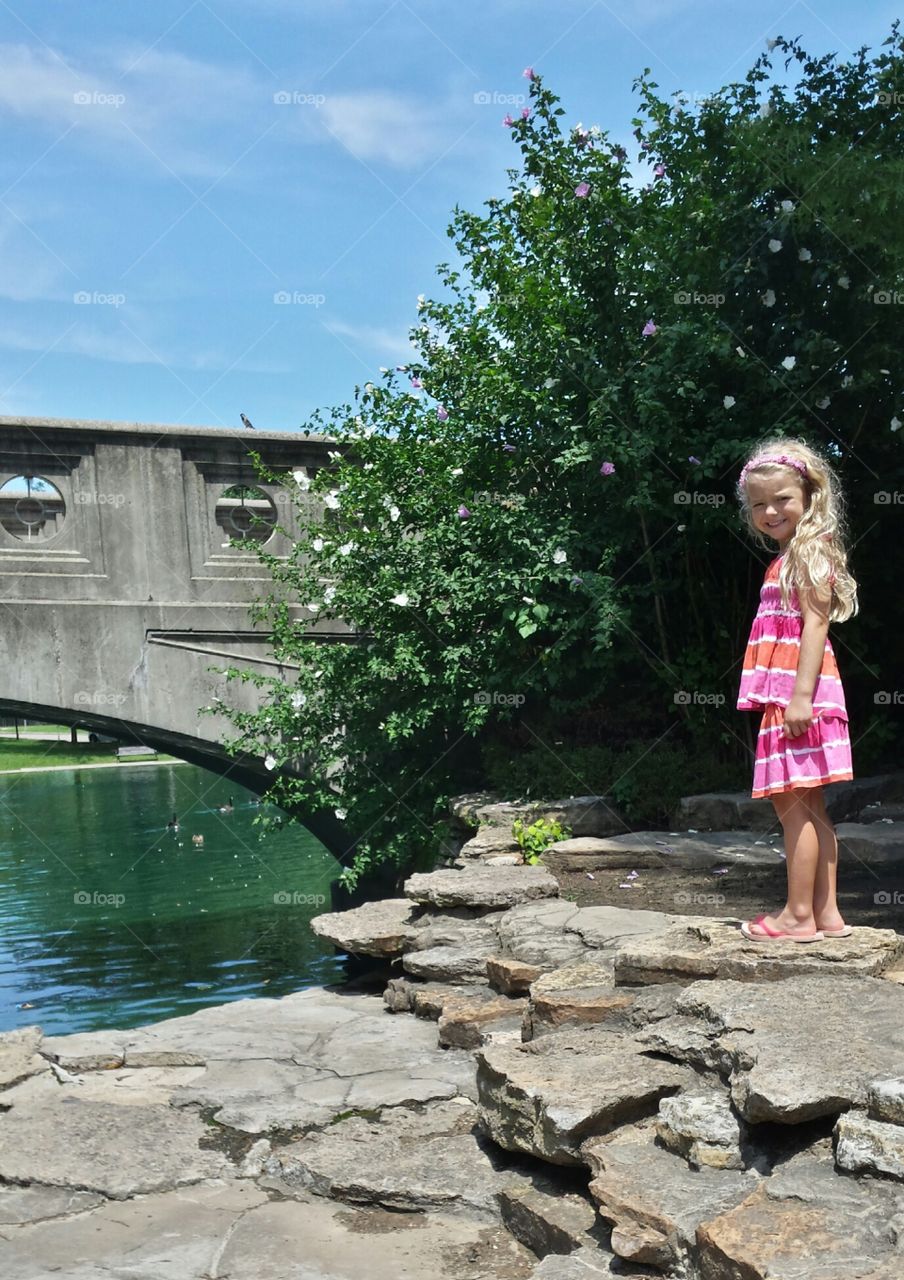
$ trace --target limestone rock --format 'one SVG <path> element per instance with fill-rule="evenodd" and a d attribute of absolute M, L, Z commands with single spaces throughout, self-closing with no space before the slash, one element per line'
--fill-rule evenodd
<path fill-rule="evenodd" d="M 520 856 L 520 847 L 514 837 L 511 824 L 506 825 L 482 825 L 476 834 L 463 844 L 458 856 L 461 861 L 469 865 L 473 862 L 488 862 L 500 856 Z"/>
<path fill-rule="evenodd" d="M 841 823 L 836 828 L 840 858 L 848 857 L 868 866 L 886 866 L 899 867 L 904 853 L 904 821 L 888 823 Z"/>
<path fill-rule="evenodd" d="M 497 946 L 496 925 L 503 912 L 493 911 L 476 918 L 468 908 L 459 908 L 449 912 L 429 911 L 424 914 L 415 930 L 409 950 L 421 951 L 441 947 L 452 947 L 461 948 L 486 945 L 492 947 Z"/>
<path fill-rule="evenodd" d="M 529 964 L 512 957 L 494 955 L 487 958 L 486 969 L 488 981 L 493 988 L 506 995 L 519 995 L 528 993 L 531 984 L 543 973 L 542 966 Z"/>
<path fill-rule="evenodd" d="M 835 1127 L 836 1148 L 835 1156 L 838 1167 L 849 1172 L 883 1175 L 904 1182 L 904 1128 L 869 1118 L 864 1112 L 852 1111 L 840 1116 Z"/>
<path fill-rule="evenodd" d="M 892 931 L 858 927 L 850 937 L 809 944 L 751 941 L 740 934 L 739 923 L 701 917 L 690 917 L 665 932 L 637 939 L 632 945 L 620 951 L 614 964 L 617 984 L 658 983 L 710 978 L 764 981 L 808 973 L 832 975 L 851 974 L 877 976 L 904 952 L 904 937 Z"/>
<path fill-rule="evenodd" d="M 580 1165 L 580 1142 L 590 1134 L 602 1134 L 639 1116 L 655 1113 L 660 1098 L 690 1084 L 693 1074 L 686 1068 L 648 1055 L 634 1036 L 597 1029 L 558 1032 L 521 1045 L 490 1045 L 476 1051 L 477 1083 L 481 1121 L 487 1133 L 504 1149 L 525 1152 L 555 1164 Z"/>
<path fill-rule="evenodd" d="M 48 1070 L 47 1062 L 38 1052 L 43 1040 L 43 1034 L 39 1026 L 27 1026 L 0 1034 L 0 1091 L 29 1076 Z"/>
<path fill-rule="evenodd" d="M 606 905 L 579 908 L 565 925 L 566 931 L 575 933 L 589 948 L 614 954 L 632 945 L 636 939 L 661 934 L 677 922 L 678 917 L 666 913 Z"/>
<path fill-rule="evenodd" d="M 32 1223 L 83 1212 L 95 1208 L 104 1203 L 104 1197 L 97 1193 L 54 1186 L 35 1185 L 0 1187 L 0 1226 L 24 1223 Z"/>
<path fill-rule="evenodd" d="M 420 912 L 408 898 L 376 900 L 342 912 L 324 914 L 313 917 L 310 922 L 311 928 L 316 935 L 346 952 L 382 957 L 390 957 L 401 954 L 411 946 L 415 936 L 414 923 Z"/>
<path fill-rule="evenodd" d="M 618 1280 L 647 1280 L 650 1274 L 648 1270 L 640 1272 L 625 1269 L 624 1262 L 607 1251 L 583 1248 L 568 1256 L 549 1255 L 532 1271 L 531 1280 L 595 1280 L 599 1277 L 612 1277 Z"/>
<path fill-rule="evenodd" d="M 266 1161 L 266 1172 L 289 1188 L 300 1188 L 320 1196 L 358 1203 L 372 1203 L 390 1209 L 421 1212 L 438 1209 L 461 1210 L 489 1221 L 499 1220 L 495 1194 L 505 1185 L 507 1176 L 497 1171 L 475 1136 L 476 1108 L 462 1100 L 436 1104 L 422 1113 L 399 1107 L 385 1112 L 378 1121 L 354 1115 L 281 1148 Z"/>
<path fill-rule="evenodd" d="M 558 883 L 545 868 L 534 866 L 512 867 L 488 867 L 477 866 L 464 870 L 443 870 L 412 875 L 403 885 L 406 897 L 417 902 L 438 907 L 463 906 L 487 908 L 506 908 L 519 903 L 537 899 L 557 897 L 559 892 Z"/>
<path fill-rule="evenodd" d="M 567 1027 L 597 1024 L 630 1007 L 635 995 L 623 988 L 616 989 L 613 982 L 611 959 L 591 952 L 586 959 L 576 961 L 541 976 L 531 985 L 529 1004 L 525 1012 L 524 1039 L 528 1040 Z"/>
<path fill-rule="evenodd" d="M 383 994 L 384 1004 L 389 1012 L 409 1012 L 419 1017 L 436 1021 L 441 1014 L 446 1000 L 483 993 L 488 997 L 492 995 L 488 986 L 471 983 L 455 984 L 415 980 L 407 977 L 391 978 Z"/>
<path fill-rule="evenodd" d="M 871 1118 L 892 1124 L 904 1125 L 904 1078 L 899 1077 L 871 1081 L 867 1090 L 868 1110 Z"/>
<path fill-rule="evenodd" d="M 599 1247 L 598 1216 L 595 1207 L 586 1195 L 566 1191 L 556 1182 L 535 1174 L 530 1181 L 506 1187 L 496 1194 L 503 1222 L 516 1238 L 528 1247 L 541 1259 L 549 1255 L 566 1255 L 581 1248 Z"/>
<path fill-rule="evenodd" d="M 551 898 L 543 901 L 524 903 L 513 907 L 500 916 L 495 927 L 500 947 L 505 954 L 547 971 L 585 955 L 588 949 L 582 938 L 568 927 L 581 914 L 574 904 L 559 898 Z"/>
<path fill-rule="evenodd" d="M 98 1192 L 114 1200 L 181 1186 L 220 1176 L 231 1167 L 223 1154 L 203 1146 L 210 1139 L 209 1129 L 199 1117 L 160 1106 L 128 1106 L 71 1100 L 53 1106 L 45 1104 L 35 1108 L 15 1107 L 3 1120 L 0 1130 L 0 1178 L 7 1182 L 34 1183 Z"/>
<path fill-rule="evenodd" d="M 742 1132 L 737 1116 L 733 1112 L 729 1099 L 721 1092 L 696 1090 L 661 1099 L 656 1130 L 662 1142 L 671 1150 L 684 1157 L 692 1166 L 722 1169 L 743 1169 L 745 1165 L 741 1152 Z"/>
<path fill-rule="evenodd" d="M 486 1042 L 487 1036 L 509 1030 L 517 1032 L 520 1039 L 521 1021 L 526 1000 L 497 995 L 477 995 L 471 998 L 465 997 L 453 998 L 446 1001 L 438 1021 L 438 1042 L 443 1047 L 474 1048 Z"/>
<path fill-rule="evenodd" d="M 741 1116 L 750 1122 L 773 1121 L 792 1124 L 866 1105 L 871 1082 L 895 1075 L 904 1057 L 904 989 L 877 979 L 852 977 L 841 973 L 830 981 L 817 974 L 805 974 L 768 983 L 709 981 L 692 983 L 676 1000 L 676 1013 L 637 1031 L 638 1042 L 677 1060 L 716 1070 L 729 1079 L 732 1102 Z"/>
<path fill-rule="evenodd" d="M 580 1151 L 594 1173 L 588 1188 L 598 1205 L 601 1216 L 613 1226 L 611 1249 L 626 1259 L 662 1268 L 684 1266 L 695 1241 L 696 1228 L 704 1220 L 741 1202 L 751 1192 L 751 1174 L 708 1168 L 693 1169 L 683 1160 L 656 1144 L 652 1132 L 629 1126 L 611 1140 L 595 1137 L 584 1142 Z"/>
<path fill-rule="evenodd" d="M 486 964 L 488 957 L 496 948 L 495 940 L 488 937 L 483 941 L 478 940 L 458 946 L 439 946 L 420 951 L 409 951 L 401 958 L 404 970 L 413 976 L 433 983 L 486 985 Z"/>
<path fill-rule="evenodd" d="M 902 1263 L 901 1244 L 902 1222 L 900 1189 L 875 1180 L 836 1176 L 827 1143 L 789 1160 L 756 1186 L 744 1200 L 699 1224 L 695 1251 L 702 1280 L 775 1280 L 793 1277 L 810 1280 L 900 1280 Z"/>

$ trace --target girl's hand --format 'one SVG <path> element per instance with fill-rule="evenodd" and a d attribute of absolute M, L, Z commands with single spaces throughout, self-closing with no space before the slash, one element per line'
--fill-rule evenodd
<path fill-rule="evenodd" d="M 785 711 L 784 718 L 784 728 L 787 735 L 792 738 L 796 738 L 806 732 L 814 722 L 812 699 L 803 695 L 793 695 Z"/>

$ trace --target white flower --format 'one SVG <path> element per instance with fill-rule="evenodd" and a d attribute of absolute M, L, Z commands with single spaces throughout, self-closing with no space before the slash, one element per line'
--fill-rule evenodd
<path fill-rule="evenodd" d="M 337 460 L 341 458 L 342 454 L 338 451 L 333 450 L 329 450 L 327 455 L 330 460 Z"/>
<path fill-rule="evenodd" d="M 392 522 L 396 522 L 399 518 L 400 514 L 400 509 L 394 505 L 389 508 L 389 515 Z"/>
<path fill-rule="evenodd" d="M 340 503 L 337 490 L 324 496 L 323 500 L 326 507 L 333 510 L 338 509 Z"/>
<path fill-rule="evenodd" d="M 838 282 L 839 286 L 845 289 L 849 289 L 850 285 L 850 280 L 847 275 L 843 275 L 838 278 Z"/>
<path fill-rule="evenodd" d="M 771 252 L 776 253 L 782 249 L 783 245 L 780 240 L 774 238 L 769 240 L 768 247 Z"/>
<path fill-rule="evenodd" d="M 343 808 L 338 808 L 334 810 L 335 817 L 341 821 L 346 819 L 347 815 L 347 811 Z"/>
<path fill-rule="evenodd" d="M 798 253 L 798 259 L 802 262 L 809 262 L 812 258 L 812 254 L 810 250 L 806 248 L 801 248 Z"/>
<path fill-rule="evenodd" d="M 788 199 L 786 199 L 781 201 L 781 208 L 783 212 L 788 213 L 793 212 L 795 207 L 794 202 Z"/>
<path fill-rule="evenodd" d="M 746 352 L 744 348 L 739 345 L 736 349 L 737 354 L 742 358 L 746 358 Z"/>
<path fill-rule="evenodd" d="M 313 613 L 319 612 L 320 605 L 314 603 L 310 603 L 303 606 L 308 610 Z"/>
<path fill-rule="evenodd" d="M 762 103 L 759 109 L 759 116 L 762 118 L 766 118 L 771 114 L 773 109 L 772 105 L 768 100 L 767 102 Z"/>
<path fill-rule="evenodd" d="M 535 602 L 534 598 L 524 596 L 526 597 L 522 597 L 522 602 L 533 605 Z"/>
<path fill-rule="evenodd" d="M 422 309 L 425 305 L 425 295 L 419 294 L 417 298 L 417 308 L 418 310 Z"/>
<path fill-rule="evenodd" d="M 276 767 L 276 758 L 271 754 L 269 754 L 265 757 L 264 762 L 265 768 L 271 771 Z"/>
<path fill-rule="evenodd" d="M 392 603 L 403 607 L 408 605 L 410 598 L 406 593 L 400 593 L 390 599 L 390 603 Z"/>
<path fill-rule="evenodd" d="M 771 308 L 775 304 L 776 298 L 775 292 L 770 288 L 762 295 L 761 299 L 764 305 Z"/>
<path fill-rule="evenodd" d="M 297 484 L 303 491 L 307 491 L 310 487 L 310 479 L 304 469 L 295 469 L 292 473 L 294 479 Z"/>
<path fill-rule="evenodd" d="M 374 464 L 371 462 L 367 462 L 363 464 L 363 470 L 368 470 L 372 469 Z"/>
<path fill-rule="evenodd" d="M 723 396 L 723 404 L 725 409 L 731 409 L 735 405 L 736 401 L 735 397 L 729 395 Z"/>
<path fill-rule="evenodd" d="M 559 564 L 565 563 L 567 560 L 567 554 L 565 550 L 561 549 L 557 549 L 553 555 L 553 559 L 554 563 Z"/>
<path fill-rule="evenodd" d="M 539 183 L 530 189 L 530 195 L 535 198 L 536 198 L 542 195 L 542 189 Z"/>
<path fill-rule="evenodd" d="M 841 379 L 841 384 L 842 388 L 847 388 L 852 384 L 854 379 L 852 375 L 846 375 Z"/>
<path fill-rule="evenodd" d="M 323 538 L 318 537 L 313 539 L 311 545 L 313 549 L 318 552 L 322 551 L 325 544 Z"/>
<path fill-rule="evenodd" d="M 816 402 L 816 407 L 822 410 L 826 409 L 831 403 L 831 398 L 827 396 Z"/>
<path fill-rule="evenodd" d="M 783 359 L 781 363 L 784 368 L 789 371 L 793 370 L 796 364 L 796 357 L 792 356 L 788 356 Z"/>
<path fill-rule="evenodd" d="M 327 603 L 331 601 L 334 597 L 337 589 L 333 586 L 328 586 L 324 592 L 324 602 Z"/>
<path fill-rule="evenodd" d="M 369 381 L 364 384 L 364 391 L 368 393 L 373 392 L 374 388 L 374 384 Z"/>
<path fill-rule="evenodd" d="M 463 474 L 463 468 L 458 467 L 451 470 L 451 475 L 455 476 Z"/>
<path fill-rule="evenodd" d="M 347 542 L 338 548 L 339 554 L 343 556 L 348 556 L 355 546 L 354 542 Z"/>
<path fill-rule="evenodd" d="M 291 696 L 291 704 L 294 709 L 299 709 L 304 706 L 307 700 L 306 696 L 303 692 L 295 691 Z"/>
<path fill-rule="evenodd" d="M 890 424 L 891 431 L 897 431 L 901 427 L 902 423 L 897 417 L 893 417 Z"/>
<path fill-rule="evenodd" d="M 686 527 L 686 525 L 685 524 L 681 524 L 677 526 L 677 531 L 681 532 L 685 531 Z"/>

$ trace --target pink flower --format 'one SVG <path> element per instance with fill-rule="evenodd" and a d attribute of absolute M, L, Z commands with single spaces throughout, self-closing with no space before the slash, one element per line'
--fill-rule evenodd
<path fill-rule="evenodd" d="M 469 518 L 471 514 L 469 510 L 464 504 L 459 506 L 457 513 L 461 519 L 465 519 Z"/>
<path fill-rule="evenodd" d="M 600 468 L 600 475 L 610 475 L 614 473 L 616 469 L 614 465 L 611 461 L 604 461 Z"/>
<path fill-rule="evenodd" d="M 511 115 L 507 114 L 504 118 L 502 122 L 504 126 L 509 127 L 513 126 L 514 121 Z"/>
<path fill-rule="evenodd" d="M 651 148 L 651 144 L 648 142 L 641 142 L 641 150 L 647 151 Z"/>
<path fill-rule="evenodd" d="M 583 181 L 578 184 L 574 190 L 575 197 L 584 198 L 589 194 L 591 188 L 589 183 Z"/>
<path fill-rule="evenodd" d="M 438 405 L 436 410 L 437 418 L 441 421 L 445 421 L 449 418 L 449 413 L 443 405 Z"/>
<path fill-rule="evenodd" d="M 660 163 L 655 166 L 654 171 L 654 175 L 658 178 L 664 177 L 666 172 L 666 168 L 664 164 Z"/>
<path fill-rule="evenodd" d="M 656 325 L 652 320 L 648 320 L 642 331 L 642 336 L 652 336 L 656 334 L 658 330 Z"/>
<path fill-rule="evenodd" d="M 420 389 L 422 387 L 422 383 L 420 379 L 416 376 L 411 378 L 411 384 L 412 388 L 416 389 Z"/>
<path fill-rule="evenodd" d="M 528 119 L 531 113 L 531 108 L 527 107 L 523 107 L 521 111 L 521 115 L 523 119 Z"/>
<path fill-rule="evenodd" d="M 534 68 L 532 66 L 528 66 L 523 70 L 522 75 L 525 78 L 529 80 L 534 80 L 535 76 Z"/>

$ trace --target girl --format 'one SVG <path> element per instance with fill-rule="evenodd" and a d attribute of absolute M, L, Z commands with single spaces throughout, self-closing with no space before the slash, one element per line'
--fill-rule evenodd
<path fill-rule="evenodd" d="M 852 931 L 842 918 L 836 901 L 837 839 L 825 807 L 823 784 L 854 778 L 844 693 L 828 631 L 830 622 L 844 621 L 858 613 L 857 584 L 847 569 L 844 506 L 837 478 L 827 461 L 800 440 L 768 439 L 750 456 L 741 473 L 737 490 L 745 523 L 759 545 L 768 549 L 768 538 L 778 544 L 779 553 L 768 565 L 744 658 L 737 708 L 763 710 L 755 756 L 752 797 L 770 796 L 784 831 L 788 885 L 787 903 L 778 913 L 760 916 L 740 926 L 745 937 L 756 940 L 782 939 L 803 943 L 848 936 Z"/>

